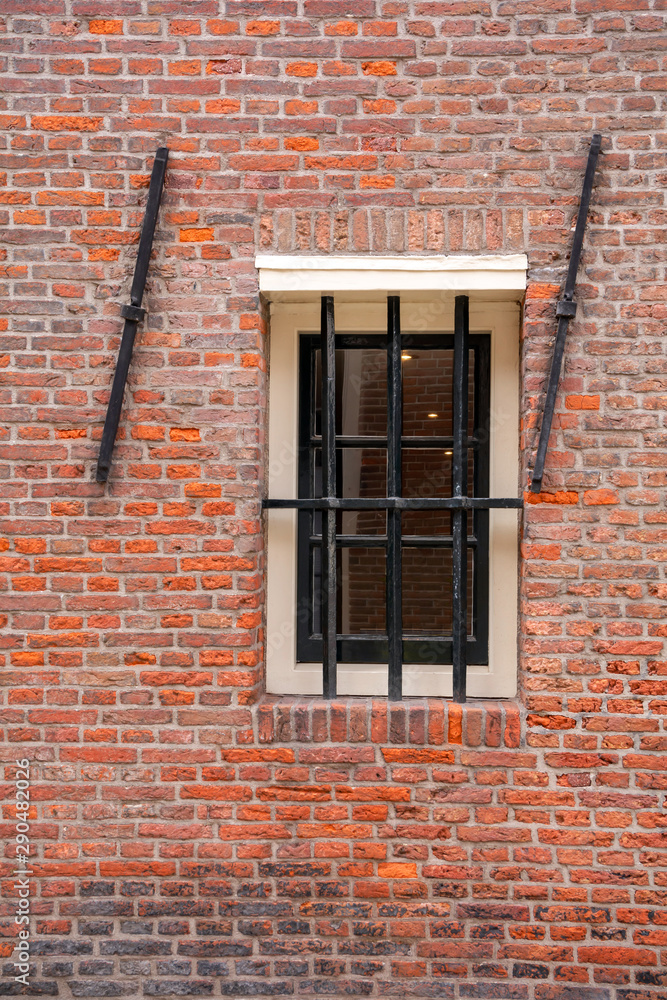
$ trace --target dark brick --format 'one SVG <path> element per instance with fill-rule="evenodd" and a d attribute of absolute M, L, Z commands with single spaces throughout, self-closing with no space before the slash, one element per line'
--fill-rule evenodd
<path fill-rule="evenodd" d="M 148 996 L 212 996 L 214 983 L 204 980 L 191 980 L 187 981 L 179 980 L 148 980 L 143 983 L 143 995 Z"/>
<path fill-rule="evenodd" d="M 97 980 L 72 980 L 68 984 L 73 996 L 82 997 L 106 997 L 129 996 L 132 988 L 131 984 L 118 982 L 103 981 Z"/>

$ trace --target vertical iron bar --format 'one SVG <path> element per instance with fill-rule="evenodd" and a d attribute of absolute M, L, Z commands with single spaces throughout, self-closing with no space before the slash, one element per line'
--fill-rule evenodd
<path fill-rule="evenodd" d="M 330 498 L 336 497 L 336 441 L 335 346 L 334 301 L 332 296 L 321 296 L 321 365 L 322 383 L 321 398 L 323 495 Z M 323 657 L 323 693 L 326 698 L 336 697 L 337 661 L 337 598 L 336 559 L 336 511 L 328 508 L 323 514 L 322 537 L 322 617 Z"/>
<path fill-rule="evenodd" d="M 467 446 L 468 416 L 468 367 L 469 301 L 467 296 L 456 296 L 455 301 L 455 320 L 452 406 L 453 420 L 452 493 L 455 498 L 467 495 L 467 478 L 468 450 Z M 452 513 L 452 601 L 453 623 L 452 643 L 453 669 L 453 700 L 462 704 L 466 699 L 467 605 L 467 512 L 463 509 L 454 509 Z"/>
<path fill-rule="evenodd" d="M 402 381 L 401 362 L 400 297 L 388 295 L 387 304 L 387 386 L 388 390 L 387 413 L 387 489 L 389 498 L 401 496 Z M 386 611 L 386 622 L 388 641 L 388 695 L 390 700 L 400 700 L 402 696 L 402 591 L 401 510 L 387 510 Z"/>
<path fill-rule="evenodd" d="M 130 305 L 122 307 L 121 314 L 126 317 L 100 445 L 96 475 L 97 482 L 106 482 L 110 471 L 112 454 L 122 407 L 124 392 L 138 324 L 145 312 L 141 306 L 150 260 L 152 246 L 164 181 L 168 156 L 168 147 L 159 147 L 156 153 L 152 170 L 146 207 L 140 238 L 130 296 Z"/>
<path fill-rule="evenodd" d="M 562 297 L 557 307 L 558 324 L 550 373 L 545 400 L 541 429 L 531 484 L 531 492 L 540 493 L 545 462 L 561 371 L 564 350 L 569 321 L 576 313 L 576 304 L 573 298 L 596 167 L 601 147 L 601 134 L 594 134 L 591 141 L 573 240 L 567 275 Z"/>

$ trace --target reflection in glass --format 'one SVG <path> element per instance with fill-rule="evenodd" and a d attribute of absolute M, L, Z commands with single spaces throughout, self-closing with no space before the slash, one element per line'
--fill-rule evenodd
<path fill-rule="evenodd" d="M 453 432 L 452 409 L 452 383 L 453 349 L 420 349 L 410 349 L 410 358 L 402 364 L 403 404 L 403 437 L 437 436 L 450 437 Z M 468 404 L 469 408 L 469 434 L 473 434 L 475 401 L 474 394 L 474 350 L 469 352 Z"/>
<path fill-rule="evenodd" d="M 360 348 L 356 349 L 341 349 L 336 351 L 336 434 L 348 436 L 386 436 L 387 420 L 387 356 L 384 350 Z M 318 349 L 315 353 L 315 435 L 321 435 L 321 354 Z"/>
<path fill-rule="evenodd" d="M 384 548 L 345 547 L 337 549 L 337 630 L 338 634 L 353 635 L 368 633 L 386 635 L 386 556 Z M 319 578 L 321 563 L 321 550 L 317 546 L 313 550 L 313 570 L 316 584 Z M 316 600 L 314 607 L 314 632 L 321 632 L 321 608 Z"/>
<path fill-rule="evenodd" d="M 403 635 L 452 635 L 452 550 L 448 548 L 416 548 L 404 547 L 402 554 Z M 473 551 L 468 549 L 468 633 L 472 634 L 472 620 L 471 612 L 474 588 L 473 571 Z"/>
<path fill-rule="evenodd" d="M 336 453 L 337 463 L 337 497 L 382 497 L 386 496 L 387 472 L 387 453 L 385 448 L 339 448 Z M 357 510 L 353 511 L 337 512 L 337 532 L 345 534 L 383 534 L 386 529 L 386 516 L 384 511 L 374 510 Z M 321 465 L 321 449 L 315 448 L 314 453 L 315 466 L 313 472 L 315 491 L 314 495 L 321 495 L 322 472 Z M 316 516 L 315 529 L 319 534 L 321 530 L 321 513 Z"/>
<path fill-rule="evenodd" d="M 413 448 L 403 447 L 402 452 L 402 496 L 413 498 L 444 497 L 452 497 L 452 450 L 439 448 Z M 417 511 L 404 511 L 402 526 L 404 535 L 422 535 L 451 534 L 451 514 L 448 510 Z M 468 453 L 468 495 L 474 495 L 474 454 L 471 448 Z M 473 531 L 473 514 L 468 512 L 468 533 Z"/>
<path fill-rule="evenodd" d="M 402 450 L 402 495 L 409 498 L 447 497 L 451 496 L 451 451 L 440 448 L 404 448 Z M 402 516 L 402 530 L 404 535 L 420 535 L 451 534 L 451 513 L 446 510 L 418 510 L 404 512 Z"/>

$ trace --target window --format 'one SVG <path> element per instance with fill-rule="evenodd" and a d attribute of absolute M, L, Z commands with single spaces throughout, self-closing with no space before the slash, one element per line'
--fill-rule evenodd
<path fill-rule="evenodd" d="M 299 498 L 300 508 L 271 509 L 268 519 L 267 689 L 276 693 L 322 693 L 322 620 L 328 609 L 319 597 L 327 578 L 322 532 L 335 525 L 335 626 L 339 694 L 397 694 L 391 644 L 400 646 L 399 685 L 405 695 L 451 695 L 453 630 L 456 617 L 454 586 L 454 520 L 465 521 L 467 583 L 459 603 L 468 668 L 468 691 L 472 696 L 512 695 L 516 686 L 516 511 L 501 509 L 452 510 L 454 443 L 454 294 L 438 289 L 406 289 L 399 298 L 385 293 L 371 287 L 361 298 L 353 289 L 335 290 L 335 353 L 330 360 L 336 388 L 335 405 L 334 493 L 325 488 L 322 403 L 320 304 L 315 289 L 303 288 L 272 289 L 270 396 L 269 487 L 271 498 Z M 463 496 L 517 498 L 517 398 L 518 310 L 515 288 L 471 295 L 468 349 L 460 367 L 468 396 L 466 477 L 459 490 Z M 398 432 L 388 402 L 397 387 L 391 385 L 391 305 L 402 326 L 398 333 Z M 335 495 L 339 508 L 329 513 L 316 499 Z M 400 496 L 404 510 L 389 501 Z M 358 502 L 344 510 L 350 497 Z"/>
<path fill-rule="evenodd" d="M 387 396 L 387 335 L 350 333 L 336 335 L 336 496 L 378 500 L 387 496 L 388 477 Z M 401 339 L 402 398 L 402 434 L 396 458 L 403 498 L 452 497 L 452 396 L 453 334 L 402 334 Z M 452 663 L 452 511 L 445 509 L 416 509 L 399 513 L 401 533 L 401 568 L 403 663 Z M 387 510 L 369 508 L 336 511 L 338 662 L 388 662 L 387 621 Z M 297 619 L 297 662 L 311 662 L 323 659 L 321 617 L 323 510 L 303 510 L 298 512 L 297 605 L 308 610 Z M 299 497 L 323 496 L 320 335 L 301 334 L 299 349 Z M 470 337 L 468 377 L 470 431 L 467 493 L 477 497 L 488 495 L 489 334 Z M 468 511 L 468 663 L 486 663 L 488 642 L 488 510 Z"/>

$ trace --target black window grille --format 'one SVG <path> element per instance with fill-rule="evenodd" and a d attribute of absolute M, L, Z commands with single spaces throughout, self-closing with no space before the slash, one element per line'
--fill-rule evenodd
<path fill-rule="evenodd" d="M 488 508 L 522 506 L 517 498 L 488 499 L 490 347 L 488 335 L 469 333 L 467 296 L 456 297 L 454 334 L 401 334 L 399 296 L 388 296 L 387 334 L 335 334 L 333 297 L 322 297 L 320 336 L 302 335 L 300 344 L 299 499 L 266 499 L 266 507 L 292 507 L 298 509 L 298 607 L 308 612 L 297 616 L 297 660 L 323 660 L 323 694 L 335 697 L 337 662 L 387 662 L 389 698 L 402 698 L 402 663 L 453 663 L 453 697 L 462 703 L 466 695 L 466 663 L 486 663 L 488 643 Z M 355 360 L 356 379 L 383 395 L 383 407 L 371 406 L 370 421 L 357 421 L 352 434 L 346 424 L 346 402 L 340 374 L 347 358 Z M 438 412 L 421 412 L 414 366 L 408 363 L 418 358 L 429 389 L 426 399 Z M 365 600 L 349 586 L 356 570 Z M 424 629 L 429 604 L 433 606 L 433 622 Z M 346 598 L 340 581 L 348 584 Z"/>
<path fill-rule="evenodd" d="M 387 340 L 385 335 L 336 334 L 336 496 L 387 497 L 388 438 L 386 396 Z M 402 497 L 451 496 L 453 447 L 451 386 L 454 337 L 450 334 L 401 335 L 403 405 L 399 463 Z M 412 510 L 401 514 L 402 663 L 452 663 L 452 530 L 450 510 Z M 340 510 L 336 511 L 337 661 L 349 663 L 388 663 L 388 645 L 386 625 L 387 515 L 386 510 Z M 321 595 L 322 511 L 302 510 L 298 516 L 297 662 L 322 661 Z M 320 337 L 300 336 L 299 497 L 322 497 L 321 402 Z M 489 447 L 489 335 L 471 335 L 468 354 L 469 419 L 468 424 L 468 492 L 479 497 L 488 495 Z M 468 511 L 467 663 L 486 663 L 488 650 L 488 510 Z"/>

